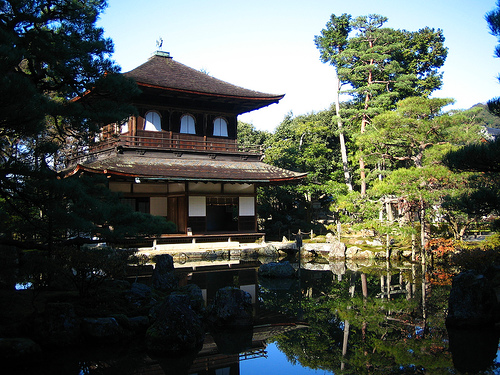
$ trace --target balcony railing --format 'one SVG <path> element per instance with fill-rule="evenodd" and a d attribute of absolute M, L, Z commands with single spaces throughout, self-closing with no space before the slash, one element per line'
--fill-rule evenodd
<path fill-rule="evenodd" d="M 76 150 L 70 155 L 67 155 L 67 159 L 73 161 L 87 155 L 98 153 L 117 147 L 162 150 L 173 151 L 178 150 L 217 153 L 225 153 L 262 154 L 263 150 L 261 145 L 239 145 L 236 139 L 227 139 L 215 137 L 200 136 L 161 131 L 163 132 L 138 131 L 138 134 L 134 136 L 127 134 L 116 134 L 107 136 L 106 138 L 84 149 Z"/>

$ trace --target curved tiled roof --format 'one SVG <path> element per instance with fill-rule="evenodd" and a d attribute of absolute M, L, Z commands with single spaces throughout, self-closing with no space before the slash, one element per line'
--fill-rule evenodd
<path fill-rule="evenodd" d="M 295 172 L 272 166 L 259 161 L 239 161 L 205 160 L 187 159 L 183 158 L 169 159 L 154 157 L 136 156 L 116 155 L 116 156 L 76 166 L 72 171 L 68 171 L 66 175 L 71 175 L 80 171 L 127 177 L 136 177 L 154 180 L 166 180 L 177 181 L 190 180 L 203 181 L 273 183 L 277 183 L 298 180 L 306 176 L 306 173 Z"/>
<path fill-rule="evenodd" d="M 211 96 L 217 96 L 246 99 L 253 99 L 259 101 L 269 101 L 269 104 L 277 102 L 285 95 L 274 95 L 246 89 L 215 78 L 204 73 L 175 61 L 167 53 L 157 52 L 147 62 L 124 74 L 126 76 L 132 78 L 140 85 L 149 86 L 175 91 L 180 91 Z"/>

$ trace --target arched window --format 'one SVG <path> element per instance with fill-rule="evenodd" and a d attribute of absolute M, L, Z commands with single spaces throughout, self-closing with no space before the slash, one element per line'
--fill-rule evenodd
<path fill-rule="evenodd" d="M 189 115 L 182 115 L 181 120 L 180 133 L 189 134 L 196 134 L 195 124 L 195 120 L 193 116 Z"/>
<path fill-rule="evenodd" d="M 146 114 L 145 119 L 145 123 L 144 130 L 149 131 L 161 131 L 161 120 L 160 116 L 157 112 L 153 111 L 148 111 Z"/>
<path fill-rule="evenodd" d="M 213 135 L 216 136 L 220 136 L 227 137 L 228 135 L 227 122 L 224 118 L 219 117 L 214 120 L 214 128 Z"/>

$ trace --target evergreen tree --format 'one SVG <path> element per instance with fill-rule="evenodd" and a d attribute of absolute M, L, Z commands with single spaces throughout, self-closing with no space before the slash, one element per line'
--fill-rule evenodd
<path fill-rule="evenodd" d="M 413 32 L 383 28 L 388 18 L 378 15 L 356 17 L 350 21 L 349 26 L 355 34 L 347 39 L 342 39 L 345 35 L 335 30 L 346 30 L 344 25 L 347 16 L 333 17 L 320 37 L 316 38 L 318 48 L 325 52 L 322 55 L 323 61 L 330 61 L 337 69 L 340 82 L 352 86 L 347 92 L 353 97 L 353 107 L 341 115 L 346 120 L 360 124 L 359 133 L 363 134 L 368 124 L 374 116 L 388 109 L 392 109 L 397 101 L 412 96 L 428 95 L 442 85 L 442 75 L 438 72 L 446 57 L 447 51 L 443 44 L 444 38 L 441 30 L 426 28 Z M 361 157 L 360 164 L 361 194 L 366 194 L 366 178 L 364 161 Z M 326 39 L 333 38 L 330 43 Z"/>
<path fill-rule="evenodd" d="M 314 38 L 315 43 L 321 54 L 320 58 L 323 63 L 329 62 L 334 68 L 335 84 L 335 111 L 337 123 L 344 175 L 346 185 L 349 191 L 353 190 L 351 174 L 349 167 L 347 151 L 342 120 L 340 112 L 340 97 L 341 83 L 338 76 L 338 63 L 337 56 L 346 48 L 348 36 L 352 29 L 351 23 L 351 16 L 344 13 L 339 18 L 332 13 L 330 21 L 327 21 L 326 28 L 321 31 L 321 35 Z"/>
<path fill-rule="evenodd" d="M 338 154 L 338 140 L 330 125 L 333 111 L 329 110 L 302 116 L 294 117 L 290 113 L 277 128 L 266 144 L 265 162 L 283 168 L 300 172 L 308 172 L 307 177 L 297 185 L 277 186 L 262 189 L 259 198 L 259 216 L 266 218 L 272 217 L 272 220 L 266 220 L 266 232 L 277 234 L 291 229 L 295 234 L 298 229 L 306 231 L 314 228 L 313 202 L 319 203 L 322 207 L 328 206 L 333 196 L 345 193 L 347 189 L 342 180 L 341 158 Z"/>
<path fill-rule="evenodd" d="M 484 16 L 486 20 L 490 29 L 490 32 L 492 35 L 497 37 L 499 43 L 500 43 L 500 5 L 500 0 L 497 0 L 496 9 L 489 12 Z M 500 96 L 495 98 L 491 99 L 488 103 L 489 110 L 496 115 L 500 117 Z M 500 58 L 500 45 L 498 44 L 495 49 L 495 56 Z M 500 75 L 498 78 L 500 82 Z"/>
<path fill-rule="evenodd" d="M 398 102 L 396 110 L 387 111 L 375 117 L 366 132 L 358 137 L 357 143 L 363 152 L 363 158 L 367 160 L 379 174 L 384 172 L 380 169 L 395 169 L 399 167 L 422 167 L 424 154 L 426 150 L 436 145 L 448 143 L 458 145 L 476 142 L 481 139 L 481 128 L 476 118 L 462 111 L 444 113 L 443 108 L 454 101 L 450 99 L 417 97 L 411 97 Z"/>
<path fill-rule="evenodd" d="M 96 20 L 107 4 L 104 0 L 79 1 L 75 0 L 0 0 L 0 158 L 0 198 L 1 242 L 50 249 L 56 244 L 79 232 L 87 236 L 101 235 L 107 239 L 121 232 L 130 234 L 131 230 L 118 228 L 124 223 L 109 216 L 109 210 L 118 209 L 116 201 L 97 194 L 104 200 L 93 200 L 91 186 L 83 179 L 61 180 L 58 174 L 58 162 L 71 145 L 90 144 L 102 125 L 119 121 L 135 112 L 128 102 L 138 91 L 135 83 L 119 74 L 119 67 L 109 58 L 114 49 L 111 40 L 103 38 L 103 29 L 96 27 Z M 91 89 L 93 95 L 86 95 Z"/>

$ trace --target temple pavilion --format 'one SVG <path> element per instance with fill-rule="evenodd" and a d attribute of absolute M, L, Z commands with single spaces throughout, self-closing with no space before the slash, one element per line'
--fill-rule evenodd
<path fill-rule="evenodd" d="M 263 154 L 260 147 L 237 144 L 237 116 L 279 102 L 283 95 L 274 95 L 245 89 L 214 78 L 207 74 L 184 65 L 172 59 L 168 52 L 158 51 L 148 61 L 123 75 L 135 80 L 142 93 L 131 102 L 137 110 L 137 115 L 130 116 L 125 123 L 105 125 L 96 145 L 84 150 L 69 160 L 66 171 L 66 176 L 82 173 L 107 175 L 110 190 L 120 193 L 123 201 L 138 211 L 161 216 L 177 225 L 177 238 L 192 236 L 221 238 L 236 237 L 242 240 L 260 236 L 257 225 L 256 190 L 258 186 L 270 184 L 285 184 L 300 180 L 305 174 L 274 167 L 263 162 Z"/>

